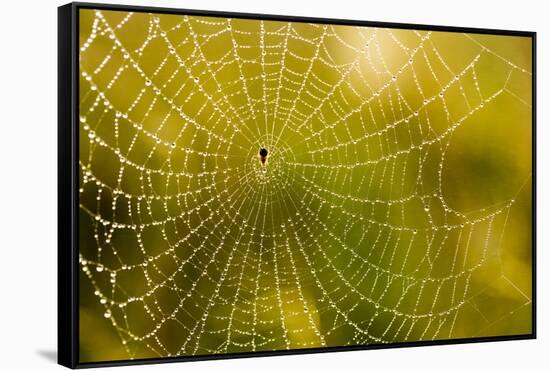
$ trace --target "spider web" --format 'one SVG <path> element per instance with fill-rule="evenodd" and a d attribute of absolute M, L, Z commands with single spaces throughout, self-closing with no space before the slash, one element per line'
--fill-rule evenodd
<path fill-rule="evenodd" d="M 531 78 L 531 72 L 510 61 L 467 34 L 448 34 L 463 46 L 467 62 L 458 66 L 434 40 L 438 32 L 91 10 L 81 12 L 91 18 L 91 28 L 81 31 L 80 67 L 81 181 L 80 197 L 82 285 L 91 285 L 99 315 L 113 327 L 128 358 L 155 357 L 399 342 L 474 336 L 531 304 L 530 292 L 522 289 L 501 270 L 500 246 L 513 204 L 530 177 L 523 180 L 512 195 L 501 202 L 465 211 L 453 206 L 445 192 L 446 158 L 452 151 L 453 134 L 504 94 L 530 109 L 530 100 L 519 95 L 511 82 L 516 78 Z M 475 301 L 497 281 L 506 283 L 517 297 L 503 313 L 486 313 Z M 484 318 L 474 331 L 462 331 L 463 315 L 474 311 Z M 489 90 L 480 72 L 487 64 L 494 70 Z M 494 264 L 498 273 L 480 282 L 476 275 Z M 259 148 L 269 150 L 265 165 L 259 161 Z"/>

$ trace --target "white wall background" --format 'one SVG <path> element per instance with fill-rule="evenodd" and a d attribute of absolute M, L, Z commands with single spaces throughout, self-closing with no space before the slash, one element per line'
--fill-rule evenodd
<path fill-rule="evenodd" d="M 56 23 L 58 0 L 10 1 L 2 2 L 0 20 L 0 370 L 37 370 L 60 369 L 55 363 L 56 339 L 56 163 L 57 154 L 56 131 Z M 548 111 L 546 91 L 550 84 L 545 68 L 550 63 L 548 38 L 550 30 L 545 1 L 539 0 L 400 0 L 329 0 L 325 1 L 271 0 L 264 1 L 242 0 L 144 0 L 125 0 L 128 4 L 290 15 L 491 28 L 538 31 L 538 221 L 538 340 L 337 353 L 170 364 L 150 366 L 139 366 L 139 370 L 153 369 L 162 370 L 292 370 L 372 369 L 449 370 L 489 370 L 548 369 L 550 346 L 549 302 L 550 256 L 546 251 L 550 238 L 550 192 L 545 186 L 549 180 L 550 170 L 546 170 L 550 159 L 549 131 L 545 125 Z"/>

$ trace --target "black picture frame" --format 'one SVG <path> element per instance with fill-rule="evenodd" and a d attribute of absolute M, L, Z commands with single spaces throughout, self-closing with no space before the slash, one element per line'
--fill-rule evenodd
<path fill-rule="evenodd" d="M 58 7 L 58 320 L 58 363 L 69 368 L 81 368 L 207 360 L 327 352 L 456 344 L 532 339 L 536 337 L 536 179 L 536 32 L 395 23 L 289 16 L 166 8 L 86 3 L 75 2 Z M 79 9 L 112 10 L 246 19 L 303 22 L 323 24 L 361 26 L 499 35 L 528 37 L 532 39 L 532 169 L 532 296 L 532 333 L 522 335 L 451 339 L 368 345 L 250 352 L 223 354 L 107 361 L 79 363 L 79 315 L 78 300 L 79 296 L 78 227 L 79 194 L 78 157 L 79 150 L 78 133 L 78 118 L 79 66 L 78 51 Z"/>

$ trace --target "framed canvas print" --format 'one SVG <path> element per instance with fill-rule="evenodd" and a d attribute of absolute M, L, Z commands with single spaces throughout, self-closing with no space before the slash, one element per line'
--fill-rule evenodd
<path fill-rule="evenodd" d="M 59 363 L 69 367 L 83 367 L 519 339 L 535 338 L 535 32 L 510 31 L 92 4 L 74 3 L 59 7 Z"/>

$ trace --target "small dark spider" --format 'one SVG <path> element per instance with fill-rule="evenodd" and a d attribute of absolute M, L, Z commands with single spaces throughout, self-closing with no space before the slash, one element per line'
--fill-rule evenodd
<path fill-rule="evenodd" d="M 261 148 L 259 152 L 261 162 L 263 163 L 261 164 L 265 164 L 267 157 L 268 153 L 267 149 L 263 148 Z"/>

